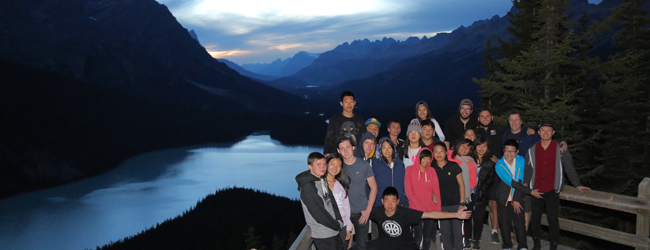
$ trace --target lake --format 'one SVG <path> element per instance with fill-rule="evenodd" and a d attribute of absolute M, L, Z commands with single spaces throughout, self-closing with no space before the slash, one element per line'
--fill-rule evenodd
<path fill-rule="evenodd" d="M 165 220 L 179 215 L 194 206 L 199 200 L 221 188 L 237 186 L 257 189 L 298 200 L 299 194 L 294 176 L 307 169 L 307 157 L 310 152 L 323 150 L 318 147 L 294 147 L 284 146 L 267 135 L 252 135 L 240 142 L 229 145 L 209 145 L 156 151 L 129 159 L 115 169 L 102 175 L 86 179 L 66 185 L 0 200 L 0 249 L 38 249 L 61 250 L 94 248 L 138 233 Z"/>

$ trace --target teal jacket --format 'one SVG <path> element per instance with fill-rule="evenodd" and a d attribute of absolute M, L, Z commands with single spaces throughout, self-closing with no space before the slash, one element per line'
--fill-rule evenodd
<path fill-rule="evenodd" d="M 510 171 L 503 157 L 497 161 L 495 168 L 497 174 L 502 181 L 497 189 L 497 202 L 503 204 L 507 202 L 511 197 L 513 201 L 523 202 L 524 194 L 530 194 L 531 189 L 523 185 L 524 183 L 524 176 L 525 160 L 523 156 L 515 155 L 515 169 L 514 173 Z"/>

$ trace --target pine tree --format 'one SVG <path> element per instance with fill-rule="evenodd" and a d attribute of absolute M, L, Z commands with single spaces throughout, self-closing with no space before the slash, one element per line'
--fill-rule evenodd
<path fill-rule="evenodd" d="M 254 227 L 251 226 L 245 234 L 244 232 L 246 248 L 245 250 L 257 249 L 258 250 L 264 250 L 265 248 L 266 247 L 262 246 L 261 245 L 260 239 L 261 237 L 256 235 Z"/>
<path fill-rule="evenodd" d="M 284 240 L 281 239 L 276 236 L 278 235 L 274 235 L 272 245 L 272 249 L 275 250 L 280 250 L 284 249 L 285 245 L 285 244 Z"/>
<path fill-rule="evenodd" d="M 603 104 L 599 116 L 602 120 L 599 127 L 602 131 L 602 149 L 603 153 L 602 162 L 606 170 L 611 185 L 606 187 L 615 192 L 631 194 L 636 194 L 638 184 L 643 177 L 650 176 L 646 163 L 650 157 L 650 86 L 649 82 L 650 62 L 650 31 L 648 27 L 650 20 L 648 13 L 642 7 L 648 1 L 638 0 L 624 0 L 621 6 L 613 10 L 612 14 L 607 18 L 606 23 L 620 29 L 614 36 L 614 43 L 624 50 L 610 57 L 609 61 L 603 64 L 604 82 L 599 90 Z"/>

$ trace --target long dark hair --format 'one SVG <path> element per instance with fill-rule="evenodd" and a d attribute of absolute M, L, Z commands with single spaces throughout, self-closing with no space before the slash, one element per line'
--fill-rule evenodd
<path fill-rule="evenodd" d="M 327 167 L 324 176 L 326 177 L 328 176 L 329 168 L 329 164 L 332 159 L 336 159 L 340 160 L 341 164 L 341 170 L 336 176 L 335 174 L 335 179 L 342 185 L 345 191 L 346 195 L 346 197 L 348 196 L 349 184 L 350 180 L 347 174 L 341 174 L 344 172 L 344 168 L 345 164 L 343 164 L 343 160 L 342 156 L 338 153 L 331 153 L 326 159 L 326 165 Z"/>
<path fill-rule="evenodd" d="M 452 158 L 456 158 L 456 157 L 458 154 L 459 147 L 464 144 L 470 143 L 469 144 L 470 150 L 471 151 L 467 154 L 471 156 L 473 152 L 473 148 L 472 141 L 468 139 L 462 139 L 457 142 L 454 149 L 453 148 Z"/>
<path fill-rule="evenodd" d="M 488 138 L 481 136 L 479 136 L 473 143 L 473 147 L 472 156 L 476 162 L 477 164 L 486 162 L 491 160 L 492 155 L 488 147 L 485 154 L 479 159 L 478 153 L 476 150 L 477 146 L 480 145 L 488 143 Z"/>
<path fill-rule="evenodd" d="M 410 141 L 408 137 L 408 132 L 410 131 L 407 131 L 407 136 L 405 141 L 406 141 L 405 145 L 404 146 L 404 156 L 408 156 L 410 147 Z M 421 131 L 422 130 L 418 131 L 420 135 L 419 142 L 419 148 L 426 147 L 422 139 L 422 135 Z"/>
<path fill-rule="evenodd" d="M 383 144 L 384 142 L 388 142 L 390 146 L 393 150 L 393 153 L 391 157 L 391 162 L 394 162 L 396 157 L 395 157 L 397 152 L 394 144 L 389 138 L 385 137 L 384 137 L 380 143 L 380 149 L 383 149 Z M 387 165 L 389 164 L 388 160 L 383 154 L 381 151 L 383 151 L 384 150 L 380 150 L 379 154 L 382 162 L 386 163 Z"/>

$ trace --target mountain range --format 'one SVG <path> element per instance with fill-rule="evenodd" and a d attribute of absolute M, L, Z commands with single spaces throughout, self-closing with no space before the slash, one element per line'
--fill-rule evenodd
<path fill-rule="evenodd" d="M 302 69 L 310 65 L 315 60 L 319 57 L 319 54 L 300 51 L 293 56 L 289 58 L 283 60 L 279 59 L 270 63 L 245 63 L 240 66 L 244 69 L 251 72 L 258 74 L 272 76 L 277 78 L 292 75 L 296 73 Z"/>
<path fill-rule="evenodd" d="M 302 113 L 312 107 L 311 103 L 243 76 L 222 63 L 216 62 L 190 33 L 178 23 L 167 7 L 152 0 L 26 0 L 22 1 L 1 1 L 0 6 L 0 60 L 14 62 L 64 75 L 92 84 L 99 84 L 122 90 L 138 96 L 164 99 L 170 102 L 202 108 L 221 110 L 233 109 L 233 104 L 238 108 L 257 111 L 295 113 Z"/>

